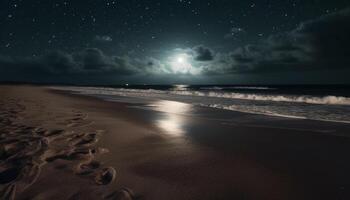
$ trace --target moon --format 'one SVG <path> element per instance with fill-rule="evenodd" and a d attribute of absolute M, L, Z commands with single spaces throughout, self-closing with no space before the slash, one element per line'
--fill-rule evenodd
<path fill-rule="evenodd" d="M 169 68 L 171 72 L 169 73 L 178 74 L 199 74 L 199 70 L 195 67 L 194 67 L 192 62 L 193 60 L 193 56 L 185 52 L 174 53 L 171 57 L 169 57 Z"/>
<path fill-rule="evenodd" d="M 182 57 L 181 55 L 177 57 L 177 62 L 180 64 L 184 63 L 185 60 L 183 56 Z"/>
<path fill-rule="evenodd" d="M 184 53 L 180 53 L 173 56 L 171 60 L 171 68 L 174 73 L 189 73 L 192 67 L 191 63 L 190 62 L 190 56 L 188 54 Z"/>

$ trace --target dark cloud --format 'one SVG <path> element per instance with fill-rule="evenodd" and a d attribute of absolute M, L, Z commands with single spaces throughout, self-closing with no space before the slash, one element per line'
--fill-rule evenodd
<path fill-rule="evenodd" d="M 134 65 L 125 57 L 109 56 L 104 55 L 99 49 L 92 48 L 70 54 L 60 51 L 54 51 L 42 56 L 38 57 L 22 58 L 0 56 L 0 70 L 1 72 L 0 79 L 5 80 L 9 78 L 16 80 L 24 77 L 35 80 L 37 78 L 39 79 L 45 77 L 74 77 L 78 76 L 82 77 L 107 76 L 119 76 L 132 75 L 140 73 L 141 69 Z"/>
<path fill-rule="evenodd" d="M 0 81 L 7 80 L 24 81 L 28 80 L 32 81 L 59 82 L 78 82 L 85 81 L 89 83 L 95 83 L 97 79 L 104 80 L 107 82 L 112 79 L 115 81 L 121 80 L 126 77 L 130 78 L 134 76 L 142 76 L 157 75 L 164 76 L 172 73 L 171 66 L 153 57 L 138 57 L 135 55 L 131 57 L 129 55 L 119 56 L 109 56 L 104 54 L 100 49 L 94 48 L 89 48 L 81 51 L 70 53 L 59 51 L 53 51 L 42 56 L 32 57 L 18 57 L 0 56 Z"/>
<path fill-rule="evenodd" d="M 211 65 L 207 65 L 203 70 L 206 74 L 215 74 L 230 73 L 234 74 L 241 73 L 269 73 L 295 71 L 330 70 L 337 70 L 350 69 L 350 9 L 345 9 L 319 18 L 301 23 L 299 27 L 289 32 L 270 36 L 265 40 L 256 45 L 248 45 L 238 48 L 232 52 L 214 59 Z"/>
<path fill-rule="evenodd" d="M 310 77 L 317 73 L 317 80 L 328 80 L 328 74 L 343 74 L 350 71 L 350 9 L 345 9 L 301 24 L 295 30 L 270 36 L 256 44 L 239 47 L 228 53 L 216 52 L 207 47 L 201 45 L 185 49 L 177 49 L 178 53 L 185 53 L 190 57 L 191 67 L 195 69 L 195 76 L 203 75 L 240 76 L 270 77 L 274 74 L 306 74 Z M 140 76 L 153 78 L 170 76 L 175 79 L 181 75 L 174 76 L 173 64 L 166 61 L 151 57 L 140 57 L 136 55 L 116 56 L 109 56 L 96 48 L 89 48 L 81 51 L 70 53 L 59 51 L 54 51 L 42 56 L 34 57 L 16 57 L 0 56 L 0 80 L 38 80 L 46 78 L 45 80 L 62 80 L 92 81 L 99 78 L 103 80 L 120 79 L 124 77 Z"/>
<path fill-rule="evenodd" d="M 193 48 L 194 54 L 194 59 L 197 61 L 209 61 L 213 60 L 214 57 L 213 52 L 212 50 L 204 46 L 200 45 L 201 46 L 197 46 Z"/>

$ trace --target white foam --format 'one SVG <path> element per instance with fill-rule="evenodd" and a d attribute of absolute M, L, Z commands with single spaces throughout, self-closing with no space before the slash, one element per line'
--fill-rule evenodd
<path fill-rule="evenodd" d="M 350 124 L 350 121 L 343 120 L 339 120 L 327 119 L 322 116 L 313 115 L 315 116 L 313 118 L 309 118 L 304 116 L 293 115 L 289 114 L 279 114 L 278 112 L 274 112 L 262 109 L 257 109 L 253 106 L 251 107 L 231 105 L 227 106 L 222 105 L 218 104 L 197 104 L 200 106 L 210 107 L 213 108 L 227 110 L 235 111 L 244 113 L 255 114 L 270 116 L 279 117 L 289 118 L 298 119 L 305 119 L 321 121 L 332 122 L 341 123 L 345 123 Z"/>
<path fill-rule="evenodd" d="M 200 87 L 200 89 L 205 90 L 222 90 L 225 88 L 221 87 Z"/>
<path fill-rule="evenodd" d="M 217 92 L 209 91 L 211 92 L 189 91 L 173 91 L 172 94 L 185 95 L 195 96 L 212 97 L 234 99 L 254 100 L 257 101 L 266 101 L 289 102 L 306 103 L 313 104 L 320 104 L 343 105 L 350 105 L 350 98 L 338 96 L 326 96 L 320 97 L 303 95 L 299 96 L 287 95 L 276 95 L 254 94 L 237 93 L 231 92 Z"/>
<path fill-rule="evenodd" d="M 273 90 L 276 88 L 265 87 L 261 87 L 245 86 L 234 86 L 232 87 L 227 87 L 227 88 L 231 89 L 235 89 L 250 90 Z"/>
<path fill-rule="evenodd" d="M 144 98 L 154 100 L 158 100 L 162 99 L 182 102 L 221 109 L 237 111 L 246 113 L 261 114 L 265 115 L 283 117 L 303 119 L 308 119 L 335 122 L 350 123 L 350 98 L 338 96 L 325 96 L 321 97 L 301 95 L 299 96 L 286 95 L 252 94 L 214 91 L 177 91 L 146 89 L 133 89 L 86 87 L 56 87 L 52 89 L 66 90 L 86 95 L 100 96 L 104 95 L 108 95 L 109 100 L 119 96 L 126 97 Z"/>
<path fill-rule="evenodd" d="M 275 88 L 265 87 L 261 87 L 245 86 L 236 86 L 220 87 L 215 86 L 211 87 L 202 87 L 199 89 L 208 90 L 221 90 L 228 89 L 245 90 L 275 90 Z"/>
<path fill-rule="evenodd" d="M 256 94 L 252 93 L 248 94 L 247 93 L 227 92 L 220 92 L 210 91 L 206 92 L 200 91 L 170 91 L 149 89 L 145 90 L 141 89 L 107 88 L 85 87 L 55 87 L 55 89 L 71 90 L 72 91 L 79 92 L 83 94 L 92 94 L 111 95 L 115 95 L 128 96 L 128 95 L 145 97 L 160 94 L 167 94 L 188 96 L 209 97 L 221 98 L 230 99 L 238 99 L 260 101 L 267 101 L 286 102 L 301 103 L 316 104 L 339 105 L 350 105 L 350 98 L 346 97 L 338 96 L 319 96 L 301 95 L 297 96 L 293 95 L 278 95 Z"/>

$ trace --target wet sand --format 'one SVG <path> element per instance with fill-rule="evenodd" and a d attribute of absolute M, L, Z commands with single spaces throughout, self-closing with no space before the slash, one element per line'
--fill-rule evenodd
<path fill-rule="evenodd" d="M 0 112 L 0 125 L 1 137 L 0 190 L 2 197 L 21 199 L 267 199 L 350 199 L 350 159 L 347 154 L 350 150 L 350 125 L 346 124 L 263 116 L 191 106 L 191 105 L 161 100 L 142 104 L 107 102 L 91 97 L 86 97 L 54 91 L 42 87 L 22 86 L 1 86 Z"/>

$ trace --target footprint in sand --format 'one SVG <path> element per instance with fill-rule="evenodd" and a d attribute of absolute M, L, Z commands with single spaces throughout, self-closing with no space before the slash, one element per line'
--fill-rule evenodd
<path fill-rule="evenodd" d="M 87 134 L 80 138 L 79 139 L 75 144 L 76 146 L 87 145 L 91 145 L 97 142 L 97 133 L 91 133 Z"/>
<path fill-rule="evenodd" d="M 3 161 L 8 162 L 19 159 L 27 157 L 38 158 L 45 152 L 48 147 L 48 143 L 46 139 L 42 138 L 28 138 L 26 139 L 17 139 L 9 140 L 5 143 L 3 143 L 3 147 L 2 152 L 0 156 L 1 157 Z"/>
<path fill-rule="evenodd" d="M 92 154 L 91 149 L 80 149 L 72 148 L 68 150 L 63 150 L 53 154 L 54 155 L 48 156 L 45 160 L 48 162 L 52 162 L 58 159 L 67 160 L 88 160 L 92 158 Z"/>
<path fill-rule="evenodd" d="M 97 172 L 95 178 L 95 182 L 99 185 L 105 185 L 109 184 L 115 180 L 116 176 L 116 170 L 112 167 L 106 167 L 108 168 L 104 168 Z"/>
<path fill-rule="evenodd" d="M 94 173 L 95 171 L 96 170 L 101 167 L 101 163 L 97 161 L 92 161 L 88 163 L 81 163 L 81 164 L 77 166 L 76 173 L 76 174 L 81 175 L 88 175 Z"/>
<path fill-rule="evenodd" d="M 116 170 L 112 167 L 104 167 L 99 161 L 92 161 L 94 154 L 107 152 L 106 149 L 92 147 L 98 140 L 98 136 L 103 131 L 99 131 L 77 134 L 72 131 L 68 132 L 62 129 L 49 130 L 39 127 L 28 126 L 21 124 L 16 121 L 16 117 L 22 110 L 20 109 L 7 112 L 5 117 L 0 118 L 0 129 L 2 132 L 0 136 L 0 199 L 15 199 L 15 194 L 20 193 L 35 183 L 39 176 L 41 171 L 41 166 L 47 162 L 52 162 L 58 159 L 77 161 L 81 163 L 75 170 L 75 174 L 90 177 L 97 185 L 107 185 L 116 180 Z M 80 112 L 76 112 L 71 119 L 65 121 L 67 127 L 79 127 L 89 125 L 94 122 L 87 120 L 88 115 Z M 107 199 L 116 199 L 123 200 L 134 199 L 133 193 L 130 190 L 124 189 L 110 194 Z M 67 143 L 67 137 L 69 142 Z"/>
<path fill-rule="evenodd" d="M 51 130 L 53 131 L 47 131 L 41 128 L 40 128 L 36 130 L 35 129 L 34 133 L 41 136 L 47 137 L 51 137 L 61 135 L 63 135 L 65 131 L 61 129 Z"/>
<path fill-rule="evenodd" d="M 43 136 L 45 134 L 46 130 L 44 128 L 38 127 L 36 128 L 31 132 L 35 135 Z"/>
<path fill-rule="evenodd" d="M 55 152 L 55 150 L 51 150 L 46 156 L 46 161 L 48 162 L 52 162 L 58 159 L 69 160 L 87 160 L 92 159 L 93 155 L 94 154 L 107 152 L 103 149 L 96 148 L 90 147 L 98 141 L 97 135 L 102 131 L 95 131 L 97 132 L 87 133 L 74 134 L 74 132 L 68 135 L 66 134 L 66 138 L 68 138 L 69 144 L 62 149 L 64 150 L 60 150 Z"/>
<path fill-rule="evenodd" d="M 74 128 L 87 126 L 93 124 L 93 121 L 78 121 L 80 122 L 74 121 L 76 122 L 72 121 L 74 122 L 70 122 L 66 124 L 67 127 Z"/>
<path fill-rule="evenodd" d="M 98 141 L 98 137 L 97 136 L 103 131 L 97 131 L 95 132 L 87 133 L 83 133 L 72 135 L 71 136 L 68 140 L 72 146 L 89 146 L 94 144 Z"/>
<path fill-rule="evenodd" d="M 87 126 L 93 123 L 93 121 L 87 121 L 88 115 L 89 114 L 84 114 L 78 111 L 77 111 L 71 119 L 66 120 L 64 124 L 68 127 L 78 127 Z"/>

